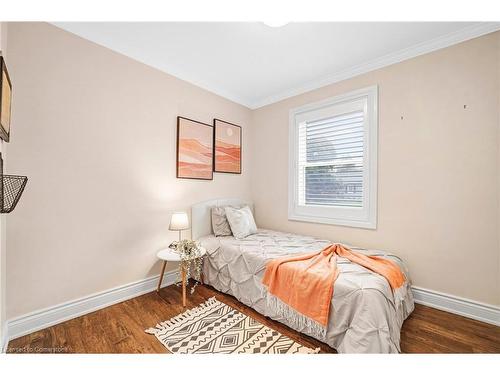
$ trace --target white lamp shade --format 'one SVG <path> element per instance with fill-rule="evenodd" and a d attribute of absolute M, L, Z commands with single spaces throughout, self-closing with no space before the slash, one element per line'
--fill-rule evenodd
<path fill-rule="evenodd" d="M 172 215 L 169 227 L 169 230 L 172 230 L 177 231 L 182 230 L 189 229 L 189 221 L 188 216 L 186 212 L 176 212 L 172 214 Z"/>

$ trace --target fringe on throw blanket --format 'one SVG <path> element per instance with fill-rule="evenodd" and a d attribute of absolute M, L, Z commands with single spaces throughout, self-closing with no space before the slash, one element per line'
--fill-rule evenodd
<path fill-rule="evenodd" d="M 414 309 L 413 297 L 410 285 L 408 281 L 404 281 L 406 282 L 399 288 L 393 291 L 393 296 L 395 308 L 396 311 L 402 310 L 402 314 L 396 314 L 396 318 L 398 326 L 401 327 L 404 321 Z M 409 294 L 413 298 L 407 298 Z"/>
<path fill-rule="evenodd" d="M 408 293 L 408 281 L 406 280 L 402 286 L 394 290 L 393 291 L 393 296 L 396 310 L 398 310 L 402 303 L 405 299 Z"/>
<path fill-rule="evenodd" d="M 325 338 L 326 334 L 326 328 L 328 327 L 322 325 L 306 316 L 300 313 L 270 293 L 267 293 L 267 304 L 270 309 L 274 312 L 281 316 L 289 322 L 295 327 L 299 327 L 304 333 L 312 335 L 318 338 Z"/>
<path fill-rule="evenodd" d="M 305 333 L 310 334 L 318 338 L 325 338 L 327 327 L 322 325 L 310 318 L 300 313 L 270 293 L 267 293 L 267 305 L 272 311 L 285 319 L 296 327 L 297 327 Z M 409 310 L 402 315 L 403 319 L 413 310 L 413 306 L 407 309 L 405 305 L 406 298 L 409 291 L 409 285 L 407 281 L 401 287 L 393 291 L 394 304 L 396 312 L 400 309 Z M 397 323 L 402 326 L 402 321 Z M 395 314 L 398 316 L 401 314 Z"/>
<path fill-rule="evenodd" d="M 268 262 L 262 282 L 268 289 L 267 302 L 268 306 L 292 325 L 318 338 L 325 338 L 328 325 L 328 317 L 330 310 L 330 302 L 333 295 L 333 285 L 339 274 L 336 261 L 337 256 L 347 259 L 351 262 L 358 264 L 386 278 L 392 291 L 394 310 L 406 309 L 404 300 L 410 292 L 408 281 L 405 274 L 397 263 L 385 257 L 366 255 L 348 248 L 341 244 L 333 244 L 315 253 L 279 258 Z M 291 293 L 290 285 L 298 281 L 305 286 Z"/>

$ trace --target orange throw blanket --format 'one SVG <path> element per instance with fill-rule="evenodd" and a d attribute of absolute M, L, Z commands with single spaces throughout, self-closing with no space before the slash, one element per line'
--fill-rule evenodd
<path fill-rule="evenodd" d="M 337 255 L 345 258 L 385 277 L 388 281 L 394 293 L 399 288 L 405 284 L 406 278 L 398 266 L 393 262 L 387 259 L 375 256 L 368 256 L 347 248 L 339 244 L 333 244 L 318 252 L 289 257 L 274 259 L 268 262 L 262 282 L 267 287 L 270 294 L 277 298 L 278 309 L 287 313 L 287 318 L 301 319 L 303 323 L 310 326 L 316 323 L 322 327 L 315 327 L 321 333 L 325 334 L 329 315 L 331 300 L 333 295 L 334 283 L 339 274 L 336 262 Z M 315 322 L 306 322 L 303 317 L 309 318 Z M 295 312 L 302 315 L 294 316 Z"/>

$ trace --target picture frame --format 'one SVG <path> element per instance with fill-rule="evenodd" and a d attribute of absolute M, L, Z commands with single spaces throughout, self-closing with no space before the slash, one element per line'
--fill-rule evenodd
<path fill-rule="evenodd" d="M 3 179 L 3 174 L 4 176 L 3 169 L 3 156 L 1 152 L 0 153 L 0 212 L 3 205 L 4 188 Z"/>
<path fill-rule="evenodd" d="M 9 142 L 10 138 L 11 112 L 12 92 L 12 86 L 5 62 L 3 56 L 0 56 L 0 138 L 4 140 L 5 142 Z"/>
<path fill-rule="evenodd" d="M 176 177 L 184 179 L 213 180 L 213 155 L 214 149 L 213 140 L 213 130 L 211 125 L 195 120 L 180 116 L 177 116 L 177 141 L 176 172 Z"/>
<path fill-rule="evenodd" d="M 242 172 L 242 127 L 238 125 L 216 118 L 213 120 L 214 140 L 213 142 L 214 146 L 213 158 L 214 162 L 214 172 L 220 173 L 241 174 Z"/>

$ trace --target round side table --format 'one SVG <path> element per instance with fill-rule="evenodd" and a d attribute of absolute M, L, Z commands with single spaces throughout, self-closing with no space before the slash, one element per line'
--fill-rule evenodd
<path fill-rule="evenodd" d="M 157 292 L 159 292 L 161 287 L 165 270 L 168 262 L 180 262 L 181 260 L 180 254 L 176 252 L 169 248 L 160 250 L 157 254 L 158 258 L 163 261 L 159 282 L 157 288 Z M 186 276 L 186 272 L 183 267 L 181 270 L 182 290 L 182 301 L 183 307 L 186 307 L 186 282 L 187 284 Z M 200 257 L 203 257 L 206 253 L 205 248 L 201 247 L 200 250 Z M 203 276 L 201 273 L 201 282 L 203 285 Z"/>

